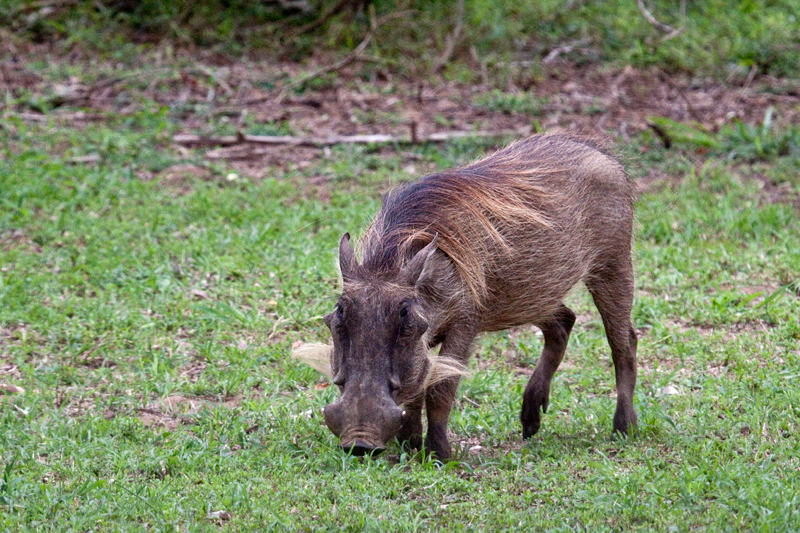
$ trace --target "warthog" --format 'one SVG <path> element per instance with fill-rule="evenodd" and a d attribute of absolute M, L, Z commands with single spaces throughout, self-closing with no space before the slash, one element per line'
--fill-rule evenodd
<path fill-rule="evenodd" d="M 617 405 L 612 430 L 623 435 L 638 422 L 632 402 L 636 378 L 636 334 L 630 319 L 633 297 L 631 248 L 635 186 L 618 162 L 586 140 L 565 135 L 536 135 L 464 167 L 436 173 L 394 190 L 384 198 L 382 208 L 362 238 L 359 262 L 346 233 L 339 243 L 339 262 L 344 288 L 334 310 L 324 318 L 333 338 L 332 346 L 304 346 L 295 355 L 327 371 L 342 395 L 324 408 L 324 420 L 346 449 L 357 455 L 381 450 L 393 436 L 415 447 L 422 446 L 422 411 L 425 407 L 428 424 L 424 447 L 444 461 L 452 455 L 446 427 L 458 384 L 477 334 L 531 323 L 543 330 L 544 348 L 523 395 L 521 418 L 524 439 L 536 433 L 548 406 L 551 380 L 564 355 L 576 315 L 562 303 L 567 292 L 580 281 L 584 281 L 602 317 L 616 373 Z"/>

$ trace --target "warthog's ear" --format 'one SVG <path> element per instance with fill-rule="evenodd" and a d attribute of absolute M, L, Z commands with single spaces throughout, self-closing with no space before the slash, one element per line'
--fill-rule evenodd
<path fill-rule="evenodd" d="M 319 343 L 303 343 L 292 351 L 292 357 L 299 360 L 313 368 L 327 377 L 330 382 L 333 379 L 330 359 L 333 351 L 333 346 Z"/>
<path fill-rule="evenodd" d="M 430 243 L 417 253 L 403 268 L 401 272 L 401 278 L 410 285 L 415 286 L 418 282 L 430 259 L 437 250 L 437 246 L 436 242 L 438 238 L 438 234 L 436 234 Z"/>
<path fill-rule="evenodd" d="M 341 274 L 344 281 L 347 281 L 352 279 L 358 264 L 355 254 L 350 243 L 350 233 L 345 233 L 340 240 L 339 249 L 339 262 Z"/>

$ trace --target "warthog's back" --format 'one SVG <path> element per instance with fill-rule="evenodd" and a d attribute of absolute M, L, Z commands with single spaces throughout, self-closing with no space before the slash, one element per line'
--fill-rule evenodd
<path fill-rule="evenodd" d="M 536 321 L 557 309 L 568 290 L 608 260 L 630 251 L 635 187 L 615 160 L 581 140 L 563 134 L 533 137 L 459 169 L 429 175 L 390 194 L 363 241 L 365 267 L 376 272 L 393 270 L 438 234 L 438 247 L 453 261 L 481 319 L 481 330 L 495 330 Z"/>

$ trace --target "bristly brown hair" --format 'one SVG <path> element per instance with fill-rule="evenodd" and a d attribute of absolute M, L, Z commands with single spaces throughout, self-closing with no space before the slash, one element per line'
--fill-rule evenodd
<path fill-rule="evenodd" d="M 598 151 L 595 141 L 563 135 L 545 135 L 524 140 L 461 168 L 434 174 L 395 190 L 384 198 L 383 207 L 361 241 L 363 261 L 362 273 L 374 276 L 388 276 L 435 237 L 438 233 L 438 246 L 453 262 L 470 293 L 474 303 L 480 307 L 487 296 L 487 283 L 485 272 L 488 262 L 500 263 L 507 260 L 511 251 L 507 239 L 509 231 L 535 233 L 539 230 L 554 229 L 550 214 L 567 200 L 563 193 L 556 193 L 547 185 L 549 176 L 566 173 L 577 165 L 621 168 L 613 159 Z"/>

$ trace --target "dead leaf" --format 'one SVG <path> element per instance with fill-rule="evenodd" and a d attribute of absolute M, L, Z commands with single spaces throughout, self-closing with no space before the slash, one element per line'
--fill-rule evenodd
<path fill-rule="evenodd" d="M 224 510 L 219 510 L 217 511 L 209 512 L 205 518 L 212 520 L 217 520 L 226 521 L 231 519 L 232 517 L 230 513 Z"/>
<path fill-rule="evenodd" d="M 199 300 L 203 300 L 211 298 L 210 297 L 207 292 L 197 289 L 191 289 L 190 294 L 192 296 Z"/>
<path fill-rule="evenodd" d="M 246 341 L 242 339 L 241 338 L 238 342 L 238 348 L 240 351 L 244 351 L 247 349 L 248 345 Z"/>
<path fill-rule="evenodd" d="M 324 383 L 319 383 L 314 386 L 314 390 L 318 390 L 317 391 L 321 390 L 325 390 L 329 385 L 330 384 L 326 382 Z"/>
<path fill-rule="evenodd" d="M 313 411 L 314 410 L 310 409 L 295 415 L 292 415 L 292 418 L 295 419 L 302 417 L 303 417 L 311 419 L 313 415 Z"/>
<path fill-rule="evenodd" d="M 667 385 L 657 390 L 657 395 L 662 396 L 679 395 L 680 393 L 677 388 L 671 385 Z"/>
<path fill-rule="evenodd" d="M 8 394 L 23 393 L 25 392 L 25 389 L 21 387 L 12 384 L 0 383 L 0 395 Z"/>

